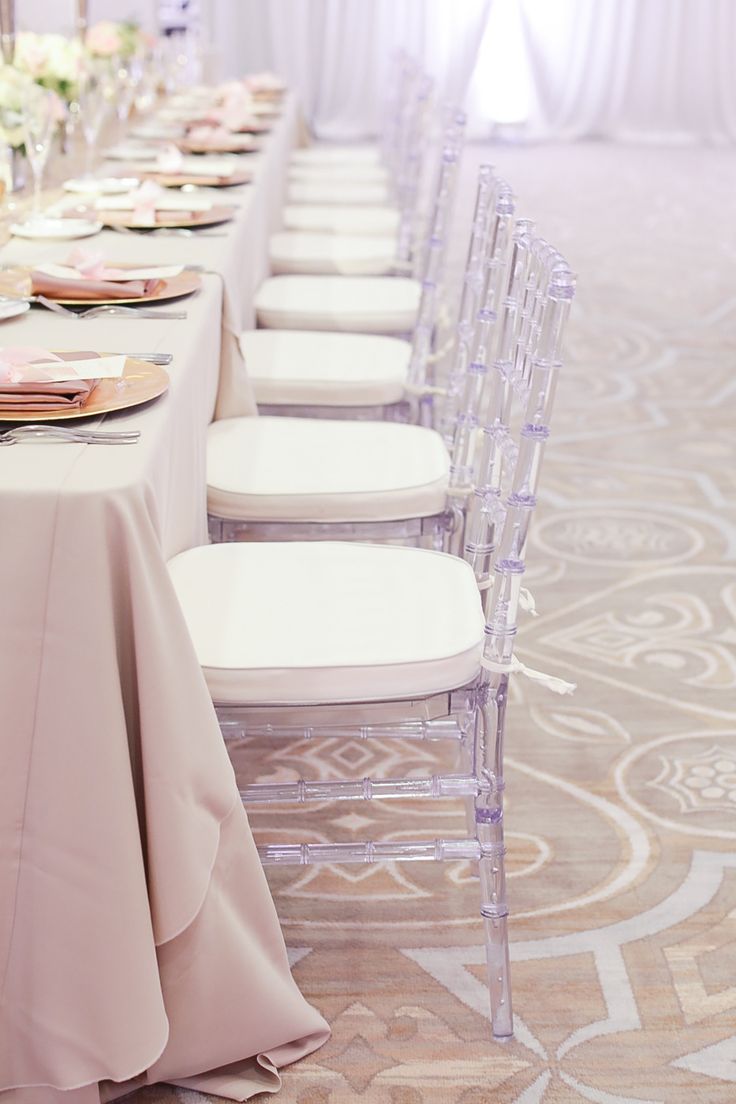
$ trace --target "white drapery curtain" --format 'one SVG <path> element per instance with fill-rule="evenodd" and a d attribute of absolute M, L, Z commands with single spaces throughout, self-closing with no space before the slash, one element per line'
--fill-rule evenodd
<path fill-rule="evenodd" d="M 736 138 L 736 3 L 732 0 L 553 0 L 515 0 L 526 46 L 526 61 L 533 104 L 528 126 L 532 135 L 559 138 L 602 137 L 624 140 L 733 142 Z"/>
<path fill-rule="evenodd" d="M 319 136 L 330 139 L 356 138 L 377 133 L 392 54 L 398 48 L 405 48 L 436 78 L 438 97 L 458 105 L 464 101 L 489 11 L 494 0 L 259 0 L 209 0 L 210 31 L 224 76 L 237 76 L 248 70 L 268 68 L 280 74 L 299 93 L 307 120 Z"/>
<path fill-rule="evenodd" d="M 398 45 L 410 50 L 437 77 L 440 94 L 469 108 L 473 134 L 488 136 L 494 123 L 525 123 L 525 134 L 534 139 L 604 137 L 624 140 L 732 142 L 736 140 L 736 0 L 209 0 L 210 34 L 224 74 L 232 77 L 250 69 L 273 68 L 300 93 L 307 117 L 320 136 L 333 139 L 361 137 L 376 132 L 391 51 Z"/>

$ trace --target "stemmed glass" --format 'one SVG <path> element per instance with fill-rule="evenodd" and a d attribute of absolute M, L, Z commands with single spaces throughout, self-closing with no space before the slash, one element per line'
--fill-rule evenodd
<path fill-rule="evenodd" d="M 116 60 L 115 67 L 117 80 L 116 103 L 116 114 L 120 123 L 124 124 L 127 120 L 136 97 L 137 91 L 142 79 L 143 71 L 142 59 L 134 54 L 131 58 L 120 58 Z"/>
<path fill-rule="evenodd" d="M 26 153 L 33 177 L 33 203 L 31 219 L 36 220 L 41 216 L 41 192 L 43 176 L 56 126 L 59 120 L 54 94 L 36 85 L 29 93 L 24 101 L 22 112 Z"/>
<path fill-rule="evenodd" d="M 82 129 L 86 145 L 86 158 L 85 177 L 91 177 L 94 151 L 104 117 L 115 95 L 115 66 L 110 62 L 89 60 L 80 74 L 78 98 Z"/>
<path fill-rule="evenodd" d="M 135 89 L 134 103 L 137 114 L 146 115 L 153 107 L 156 101 L 158 82 L 158 70 L 155 57 L 152 53 L 147 53 L 140 61 L 140 69 Z"/>

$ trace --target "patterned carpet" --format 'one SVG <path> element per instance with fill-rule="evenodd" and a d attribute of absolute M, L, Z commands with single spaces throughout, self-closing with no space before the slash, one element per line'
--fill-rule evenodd
<path fill-rule="evenodd" d="M 736 1096 L 736 717 L 733 394 L 736 387 L 736 174 L 732 151 L 588 145 L 493 149 L 491 158 L 519 192 L 521 214 L 535 214 L 544 233 L 565 251 L 579 274 L 579 291 L 543 483 L 545 494 L 533 534 L 528 578 L 541 615 L 522 624 L 519 652 L 529 662 L 579 683 L 574 698 L 558 698 L 517 678 L 511 710 L 507 781 L 516 1038 L 504 1047 L 490 1041 L 475 883 L 466 865 L 308 868 L 269 874 L 298 982 L 334 1027 L 332 1040 L 319 1052 L 285 1072 L 282 1104 L 640 1104 L 731 1104 Z M 432 805 L 373 807 L 350 803 L 287 822 L 262 813 L 251 819 L 260 838 L 320 838 L 321 830 L 349 838 L 463 832 L 457 809 Z M 326 747 L 279 745 L 263 765 L 263 775 L 284 775 L 297 764 L 315 777 L 436 769 L 436 757 L 427 750 L 334 743 Z M 136 1104 L 194 1104 L 209 1098 L 160 1086 L 129 1097 Z M 471 190 L 473 151 L 466 170 Z"/>

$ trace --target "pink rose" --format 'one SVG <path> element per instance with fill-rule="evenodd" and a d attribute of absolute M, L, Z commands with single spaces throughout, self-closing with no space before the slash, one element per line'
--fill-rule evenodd
<path fill-rule="evenodd" d="M 101 21 L 92 26 L 87 32 L 85 42 L 87 48 L 91 53 L 101 56 L 112 56 L 120 52 L 122 45 L 122 39 L 117 25 L 110 21 Z"/>

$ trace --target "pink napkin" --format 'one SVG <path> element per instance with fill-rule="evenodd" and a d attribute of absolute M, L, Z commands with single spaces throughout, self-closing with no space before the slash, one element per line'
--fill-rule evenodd
<path fill-rule="evenodd" d="M 80 280 L 57 277 L 35 270 L 31 274 L 32 294 L 46 296 L 50 298 L 87 300 L 141 298 L 149 296 L 158 291 L 163 282 L 159 279 L 134 280 L 124 281 L 111 278 L 107 280 L 85 276 Z M 111 277 L 119 270 L 110 269 Z"/>
<path fill-rule="evenodd" d="M 124 280 L 126 275 L 126 269 L 105 266 L 102 251 L 90 250 L 77 246 L 62 263 L 67 266 L 75 268 L 83 279 L 92 280 Z M 144 281 L 128 281 L 128 283 L 138 283 Z"/>
<path fill-rule="evenodd" d="M 9 347 L 0 350 L 0 419 L 3 409 L 38 411 L 57 409 L 81 409 L 99 381 L 75 379 L 60 381 L 52 380 L 44 369 L 44 363 L 57 363 L 64 359 L 49 351 L 34 347 Z"/>
<path fill-rule="evenodd" d="M 63 263 L 79 272 L 80 279 L 64 278 L 35 270 L 31 273 L 32 293 L 58 298 L 94 300 L 104 298 L 137 298 L 151 295 L 161 287 L 163 281 L 157 278 L 125 280 L 126 270 L 105 266 L 102 253 L 80 247 L 73 250 Z"/>

